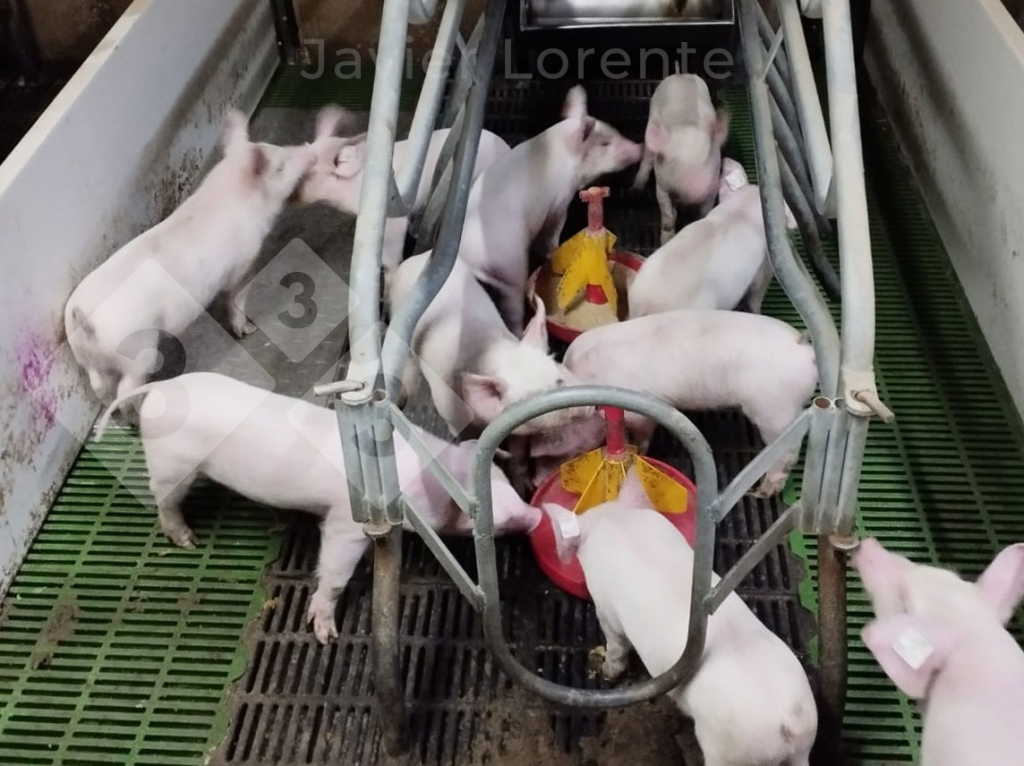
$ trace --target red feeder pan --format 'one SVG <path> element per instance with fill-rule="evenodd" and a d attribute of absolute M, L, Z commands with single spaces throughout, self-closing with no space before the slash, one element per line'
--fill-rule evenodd
<path fill-rule="evenodd" d="M 568 563 L 564 563 L 558 558 L 553 529 L 548 515 L 544 512 L 540 523 L 530 536 L 531 545 L 540 568 L 557 586 L 571 595 L 584 600 L 591 600 L 580 563 L 575 557 Z M 691 480 L 674 468 L 660 461 L 645 456 L 645 459 L 688 490 L 688 503 L 686 513 L 662 513 L 691 545 L 695 544 L 696 520 L 696 503 L 697 489 Z M 553 472 L 534 493 L 531 504 L 536 508 L 541 508 L 543 503 L 553 503 L 569 509 L 573 508 L 580 497 L 564 489 L 559 472 Z"/>

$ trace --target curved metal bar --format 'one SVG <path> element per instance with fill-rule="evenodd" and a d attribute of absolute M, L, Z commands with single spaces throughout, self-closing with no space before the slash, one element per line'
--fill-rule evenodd
<path fill-rule="evenodd" d="M 717 475 L 711 450 L 707 442 L 690 420 L 666 403 L 651 396 L 624 389 L 599 386 L 579 386 L 549 392 L 513 405 L 486 428 L 479 441 L 473 471 L 477 510 L 474 527 L 479 583 L 484 593 L 484 631 L 488 644 L 504 672 L 531 691 L 557 703 L 575 707 L 606 708 L 623 706 L 650 699 L 689 682 L 696 671 L 703 653 L 708 613 L 705 599 L 710 591 L 715 537 L 715 523 L 711 513 L 711 503 L 717 493 Z M 494 455 L 502 441 L 519 425 L 546 413 L 569 407 L 604 404 L 634 411 L 653 419 L 665 428 L 683 444 L 693 462 L 697 487 L 697 515 L 690 617 L 686 647 L 678 661 L 667 671 L 654 678 L 630 687 L 605 690 L 580 690 L 542 679 L 523 666 L 513 655 L 503 635 L 498 588 L 498 576 L 495 552 L 490 473 Z"/>
<path fill-rule="evenodd" d="M 389 214 L 393 216 L 407 215 L 415 203 L 426 158 L 432 138 L 449 72 L 456 40 L 460 33 L 459 27 L 467 0 L 446 0 L 440 23 L 409 133 L 408 160 L 399 171 L 396 178 L 397 198 L 390 199 Z"/>
<path fill-rule="evenodd" d="M 372 93 L 372 103 L 367 134 L 366 160 L 358 216 L 356 220 L 350 276 L 350 302 L 349 331 L 351 358 L 346 379 L 365 383 L 369 388 L 375 387 L 380 370 L 381 346 L 379 303 L 376 296 L 380 295 L 381 258 L 388 203 L 393 182 L 392 166 L 397 117 L 399 109 L 410 0 L 384 0 L 379 46 L 379 53 Z M 364 395 L 343 394 L 342 400 L 348 402 L 360 401 Z"/>
<path fill-rule="evenodd" d="M 393 316 L 384 341 L 382 356 L 386 384 L 392 397 L 396 396 L 401 370 L 406 360 L 414 330 L 420 318 L 447 279 L 457 257 L 476 158 L 480 133 L 482 129 L 489 83 L 499 43 L 505 0 L 491 0 L 485 13 L 484 32 L 478 56 L 478 80 L 471 86 L 468 100 L 466 123 L 454 160 L 452 189 L 434 250 L 418 281 L 414 293 Z"/>
<path fill-rule="evenodd" d="M 849 0 L 824 0 L 823 11 L 830 123 L 833 134 L 840 257 L 843 287 L 842 316 L 842 393 L 850 410 L 862 417 L 870 417 L 872 411 L 858 399 L 858 392 L 876 392 L 874 372 L 875 318 L 875 296 L 870 232 L 859 111 L 859 105 Z"/>
<path fill-rule="evenodd" d="M 826 397 L 835 398 L 839 383 L 840 359 L 840 341 L 838 331 L 823 297 L 803 270 L 791 247 L 786 228 L 784 203 L 776 144 L 771 126 L 770 98 L 766 84 L 758 77 L 764 66 L 764 54 L 757 29 L 754 5 L 757 0 L 740 0 L 740 33 L 748 77 L 752 110 L 759 182 L 770 260 L 777 277 L 810 331 L 815 352 L 821 390 Z"/>
<path fill-rule="evenodd" d="M 806 190 L 800 185 L 789 166 L 783 156 L 779 162 L 784 195 L 799 225 L 803 242 L 814 268 L 827 294 L 834 300 L 841 300 L 841 285 L 840 276 L 826 257 L 819 229 L 816 224 L 813 207 L 806 195 Z"/>

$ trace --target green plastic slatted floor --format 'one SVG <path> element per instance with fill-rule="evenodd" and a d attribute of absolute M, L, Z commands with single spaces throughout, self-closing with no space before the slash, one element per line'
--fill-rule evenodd
<path fill-rule="evenodd" d="M 247 657 L 240 639 L 265 602 L 259 586 L 262 568 L 278 554 L 272 515 L 215 487 L 203 487 L 192 499 L 201 546 L 195 553 L 170 548 L 160 536 L 151 503 L 144 501 L 145 474 L 138 442 L 126 432 L 115 432 L 81 455 L 0 611 L 0 760 L 5 764 L 198 764 L 227 730 L 221 701 L 229 683 L 241 673 Z M 861 529 L 916 558 L 953 564 L 970 574 L 976 573 L 1000 546 L 1024 538 L 1024 516 L 1016 512 L 1024 441 L 1017 417 L 939 243 L 883 123 L 873 121 L 867 134 L 878 304 L 878 370 L 881 393 L 900 418 L 894 427 L 872 426 L 860 497 Z M 851 664 L 847 735 L 855 764 L 911 763 L 917 748 L 920 727 L 910 705 L 884 680 L 856 637 L 869 610 L 856 588 L 851 593 Z M 333 88 L 304 84 L 293 70 L 278 76 L 264 103 L 309 108 L 340 94 Z M 749 116 L 743 94 L 732 93 L 734 148 L 749 169 L 753 164 Z M 767 311 L 792 319 L 792 309 L 777 287 L 770 295 Z M 347 105 L 364 107 L 370 90 L 364 87 Z M 809 545 L 796 536 L 793 545 L 814 564 Z M 809 581 L 804 587 L 805 602 L 813 607 L 814 593 Z"/>

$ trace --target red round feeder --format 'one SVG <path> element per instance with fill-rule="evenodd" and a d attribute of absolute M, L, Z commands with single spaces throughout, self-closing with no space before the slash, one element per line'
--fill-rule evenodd
<path fill-rule="evenodd" d="M 549 516 L 544 512 L 540 523 L 530 536 L 531 545 L 540 568 L 556 585 L 571 595 L 584 600 L 591 600 L 582 569 L 577 557 L 566 563 L 560 560 L 557 553 L 554 532 Z M 658 469 L 687 490 L 687 506 L 684 512 L 661 512 L 664 517 L 693 545 L 695 541 L 697 489 L 691 480 L 678 470 L 665 463 L 645 456 L 644 461 Z M 545 502 L 570 509 L 574 508 L 581 496 L 563 487 L 561 472 L 553 472 L 536 491 L 530 503 L 536 508 L 541 508 Z M 622 422 L 622 410 L 615 408 L 605 408 L 608 419 L 608 436 L 605 454 L 610 459 L 620 458 L 627 453 Z"/>

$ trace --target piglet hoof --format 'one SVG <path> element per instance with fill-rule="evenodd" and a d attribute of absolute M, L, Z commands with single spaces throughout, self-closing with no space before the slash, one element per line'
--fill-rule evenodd
<path fill-rule="evenodd" d="M 603 672 L 603 668 L 606 662 L 606 650 L 604 646 L 599 646 L 593 648 L 588 655 L 588 676 L 594 677 Z"/>
<path fill-rule="evenodd" d="M 335 611 L 333 605 L 321 604 L 315 595 L 307 613 L 307 622 L 312 623 L 315 636 L 320 644 L 326 645 L 339 636 L 335 620 Z"/>
<path fill-rule="evenodd" d="M 259 328 L 252 322 L 247 320 L 243 323 L 237 323 L 232 326 L 233 334 L 238 338 L 243 338 L 254 333 Z"/>
<path fill-rule="evenodd" d="M 171 543 L 178 547 L 188 550 L 195 550 L 198 545 L 198 538 L 190 527 L 183 527 L 178 529 L 164 530 L 165 535 Z"/>

